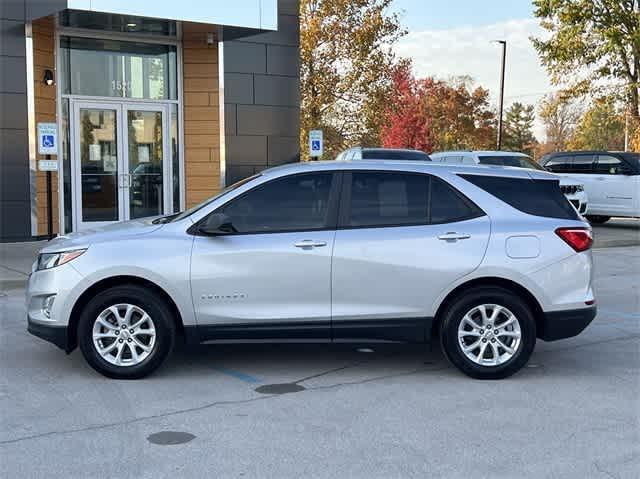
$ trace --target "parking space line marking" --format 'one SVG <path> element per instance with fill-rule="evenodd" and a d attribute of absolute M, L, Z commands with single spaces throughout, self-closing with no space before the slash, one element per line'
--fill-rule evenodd
<path fill-rule="evenodd" d="M 224 374 L 235 378 L 248 383 L 255 384 L 261 381 L 256 378 L 244 373 L 227 368 L 221 367 L 215 367 L 216 370 Z"/>

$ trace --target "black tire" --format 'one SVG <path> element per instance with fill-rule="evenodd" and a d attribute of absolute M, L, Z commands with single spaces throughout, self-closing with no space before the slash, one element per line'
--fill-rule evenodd
<path fill-rule="evenodd" d="M 502 379 L 510 376 L 520 370 L 528 361 L 534 349 L 536 341 L 536 324 L 532 313 L 526 302 L 519 296 L 504 288 L 495 286 L 475 287 L 456 298 L 443 314 L 440 332 L 440 339 L 443 352 L 450 363 L 467 375 L 476 379 Z M 489 366 L 478 364 L 467 357 L 462 350 L 458 337 L 458 328 L 465 315 L 474 308 L 484 304 L 494 304 L 505 307 L 516 316 L 520 327 L 521 337 L 520 342 L 513 356 L 502 364 Z"/>
<path fill-rule="evenodd" d="M 610 220 L 612 218 L 609 216 L 593 215 L 589 215 L 585 218 L 592 224 L 603 224 Z"/>
<path fill-rule="evenodd" d="M 112 287 L 99 293 L 89 301 L 81 313 L 78 328 L 78 343 L 84 357 L 93 369 L 107 377 L 115 379 L 138 379 L 146 376 L 158 369 L 171 353 L 175 342 L 175 325 L 171 311 L 163 298 L 148 288 L 133 284 L 125 284 Z M 103 358 L 97 350 L 93 340 L 93 328 L 97 318 L 108 307 L 125 303 L 141 308 L 152 319 L 155 332 L 155 342 L 148 355 L 139 364 L 124 366 L 113 364 Z"/>

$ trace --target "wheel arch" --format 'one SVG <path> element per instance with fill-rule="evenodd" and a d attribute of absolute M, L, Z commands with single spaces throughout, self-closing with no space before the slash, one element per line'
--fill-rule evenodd
<path fill-rule="evenodd" d="M 180 335 L 184 335 L 184 325 L 181 313 L 176 303 L 164 289 L 152 281 L 137 276 L 129 275 L 120 275 L 101 279 L 86 289 L 77 299 L 71 311 L 67 331 L 67 345 L 66 352 L 69 353 L 77 347 L 77 330 L 81 312 L 91 299 L 99 292 L 108 288 L 125 284 L 132 284 L 141 286 L 150 289 L 163 298 L 172 313 L 172 317 L 176 327 L 176 332 Z"/>
<path fill-rule="evenodd" d="M 440 304 L 436 312 L 432 326 L 432 335 L 439 334 L 441 320 L 444 314 L 453 302 L 459 297 L 465 294 L 469 289 L 484 286 L 495 286 L 503 288 L 521 297 L 527 304 L 531 310 L 535 320 L 538 331 L 540 331 L 543 314 L 543 310 L 541 305 L 537 298 L 525 287 L 515 281 L 499 277 L 483 277 L 470 280 L 459 285 L 450 292 Z"/>

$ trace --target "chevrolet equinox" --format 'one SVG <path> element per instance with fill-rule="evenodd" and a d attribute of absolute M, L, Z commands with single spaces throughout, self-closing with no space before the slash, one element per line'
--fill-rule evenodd
<path fill-rule="evenodd" d="M 313 162 L 277 167 L 239 182 L 202 204 L 175 215 L 127 222 L 62 236 L 50 242 L 38 255 L 27 288 L 28 331 L 70 352 L 79 346 L 86 360 L 97 371 L 111 378 L 140 378 L 153 372 L 166 360 L 178 338 L 190 344 L 225 340 L 378 341 L 426 342 L 438 336 L 446 358 L 463 373 L 475 378 L 493 379 L 507 377 L 522 368 L 530 358 L 537 339 L 549 341 L 577 335 L 595 318 L 596 309 L 592 285 L 591 227 L 577 215 L 560 190 L 557 176 L 536 170 L 442 165 L 424 162 L 358 160 L 339 162 Z"/>

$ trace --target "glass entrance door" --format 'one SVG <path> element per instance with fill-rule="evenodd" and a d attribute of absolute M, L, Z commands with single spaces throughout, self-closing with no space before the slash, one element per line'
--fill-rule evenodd
<path fill-rule="evenodd" d="M 165 192 L 166 188 L 167 164 L 166 133 L 168 117 L 164 108 L 159 108 L 155 106 L 127 106 L 124 111 L 126 126 L 127 159 L 126 168 L 128 192 L 125 207 L 129 219 L 158 215 L 169 209 L 165 206 L 167 201 Z"/>
<path fill-rule="evenodd" d="M 74 229 L 79 230 L 115 222 L 169 213 L 171 206 L 171 193 L 167 179 L 171 173 L 169 162 L 168 131 L 169 125 L 168 110 L 165 105 L 127 104 L 72 101 L 72 146 L 72 156 Z"/>

